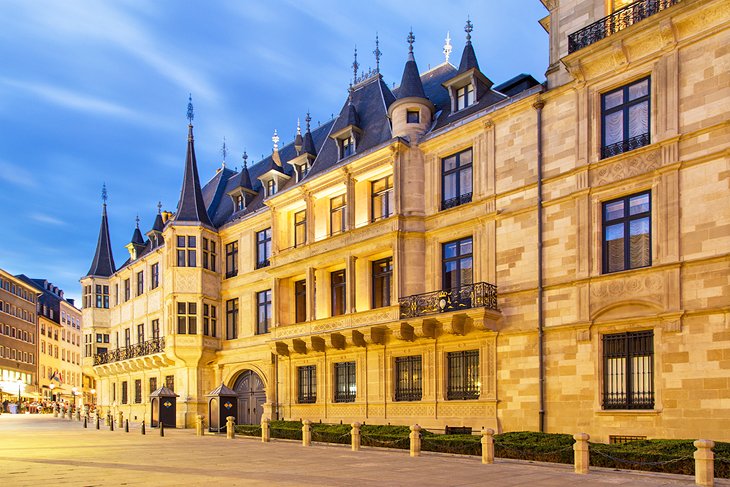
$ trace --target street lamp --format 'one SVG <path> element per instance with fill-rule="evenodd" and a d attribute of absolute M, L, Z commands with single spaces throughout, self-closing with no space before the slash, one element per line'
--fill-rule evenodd
<path fill-rule="evenodd" d="M 49 388 L 51 392 L 51 401 L 54 401 L 53 390 L 55 388 L 55 384 L 51 383 L 50 385 L 49 383 Z"/>
<path fill-rule="evenodd" d="M 21 390 L 23 383 L 24 382 L 20 379 L 17 380 L 18 386 L 18 414 L 20 413 L 21 405 Z"/>

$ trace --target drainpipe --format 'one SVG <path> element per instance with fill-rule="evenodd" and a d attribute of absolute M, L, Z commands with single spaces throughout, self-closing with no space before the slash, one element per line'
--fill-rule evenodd
<path fill-rule="evenodd" d="M 537 208 L 538 257 L 537 258 L 538 299 L 537 303 L 538 311 L 538 338 L 539 372 L 539 432 L 545 432 L 545 375 L 544 352 L 544 336 L 543 289 L 543 209 L 542 205 L 543 201 L 542 182 L 543 178 L 542 173 L 543 157 L 542 134 L 542 110 L 544 106 L 544 102 L 538 93 L 537 101 L 532 105 L 536 109 L 537 121 L 537 191 L 538 195 Z"/>

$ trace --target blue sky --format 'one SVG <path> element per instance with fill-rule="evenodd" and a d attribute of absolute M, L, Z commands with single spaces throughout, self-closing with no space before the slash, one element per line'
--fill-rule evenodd
<path fill-rule="evenodd" d="M 451 62 L 457 65 L 465 42 L 463 27 L 468 14 L 474 24 L 473 41 L 482 71 L 497 84 L 525 71 L 542 82 L 547 65 L 548 37 L 537 21 L 548 14 L 538 0 L 426 1 L 192 1 L 157 0 L 153 1 L 4 0 L 0 9 L 0 204 L 4 221 L 0 227 L 0 266 L 8 271 L 51 280 L 72 297 L 80 296 L 79 278 L 87 272 L 93 255 L 100 221 L 102 182 L 108 185 L 111 234 L 117 265 L 127 260 L 124 245 L 130 241 L 138 212 L 143 233 L 151 227 L 159 199 L 165 209 L 175 211 L 182 179 L 187 129 L 186 110 L 188 93 L 192 93 L 195 110 L 196 152 L 202 181 L 207 181 L 221 164 L 220 147 L 225 136 L 229 150 L 227 166 L 239 166 L 244 147 L 255 162 L 271 151 L 271 135 L 276 128 L 284 143 L 293 140 L 298 119 L 311 109 L 314 127 L 337 113 L 346 99 L 355 44 L 363 70 L 373 65 L 374 37 L 378 31 L 382 53 L 381 71 L 387 84 L 399 83 L 407 53 L 406 37 L 411 25 L 416 36 L 415 55 L 421 72 L 444 61 L 442 49 L 447 31 L 451 33 L 453 48 Z"/>

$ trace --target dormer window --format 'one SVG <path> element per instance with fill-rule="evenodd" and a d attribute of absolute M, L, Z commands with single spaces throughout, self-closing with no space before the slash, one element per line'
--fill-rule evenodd
<path fill-rule="evenodd" d="M 297 176 L 297 182 L 301 181 L 307 174 L 309 169 L 308 164 L 301 164 L 299 165 L 295 165 L 295 172 Z"/>
<path fill-rule="evenodd" d="M 339 140 L 339 145 L 340 159 L 343 159 L 352 155 L 355 153 L 355 146 L 354 141 L 352 136 L 348 136 Z"/>
<path fill-rule="evenodd" d="M 465 86 L 457 89 L 456 92 L 456 107 L 457 111 L 466 108 L 474 103 L 474 91 L 473 84 L 470 83 Z"/>
<path fill-rule="evenodd" d="M 268 181 L 267 182 L 267 196 L 271 196 L 277 193 L 277 187 L 276 180 L 272 178 Z"/>
<path fill-rule="evenodd" d="M 415 124 L 419 123 L 420 118 L 420 114 L 419 110 L 407 110 L 406 115 L 406 122 L 410 124 L 415 122 Z"/>
<path fill-rule="evenodd" d="M 242 195 L 238 195 L 236 198 L 236 211 L 240 211 L 244 209 L 244 199 Z"/>

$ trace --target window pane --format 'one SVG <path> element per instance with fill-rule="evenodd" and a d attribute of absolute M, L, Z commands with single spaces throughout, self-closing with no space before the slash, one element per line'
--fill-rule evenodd
<path fill-rule="evenodd" d="M 642 81 L 629 86 L 629 100 L 634 100 L 643 96 L 647 96 L 649 89 L 649 81 L 650 80 L 646 79 Z"/>
<path fill-rule="evenodd" d="M 634 215 L 645 212 L 649 211 L 649 193 L 632 197 L 629 202 L 629 214 Z"/>
<path fill-rule="evenodd" d="M 624 217 L 624 200 L 612 202 L 605 205 L 605 217 L 606 221 L 610 221 L 616 219 Z"/>
<path fill-rule="evenodd" d="M 607 264 L 607 268 L 608 272 L 616 271 L 624 269 L 624 224 L 610 225 L 606 228 Z"/>
<path fill-rule="evenodd" d="M 196 245 L 196 237 L 194 236 L 188 236 L 188 247 L 193 247 L 193 249 Z"/>
<path fill-rule="evenodd" d="M 473 239 L 469 238 L 463 240 L 459 242 L 459 251 L 460 255 L 472 254 L 472 240 Z"/>
<path fill-rule="evenodd" d="M 460 195 L 464 195 L 467 194 L 472 193 L 472 170 L 470 167 L 460 171 L 459 176 L 460 174 Z"/>
<path fill-rule="evenodd" d="M 618 91 L 604 95 L 604 108 L 609 109 L 617 106 L 623 103 L 623 90 L 618 90 Z"/>
<path fill-rule="evenodd" d="M 608 115 L 604 118 L 605 142 L 606 146 L 623 141 L 623 111 L 619 111 Z"/>
<path fill-rule="evenodd" d="M 460 167 L 461 166 L 467 165 L 472 163 L 472 158 L 473 154 L 472 150 L 467 150 L 459 154 L 460 163 Z"/>
<path fill-rule="evenodd" d="M 636 268 L 650 265 L 650 225 L 649 218 L 644 218 L 630 222 L 630 268 Z"/>
<path fill-rule="evenodd" d="M 649 133 L 648 122 L 648 116 L 649 102 L 645 100 L 644 102 L 633 105 L 629 107 L 629 138 Z"/>
<path fill-rule="evenodd" d="M 457 197 L 457 174 L 455 173 L 444 176 L 443 191 L 444 191 L 443 198 L 444 200 L 448 200 Z"/>
<path fill-rule="evenodd" d="M 444 256 L 443 254 L 444 259 L 452 258 L 456 256 L 457 246 L 457 242 L 452 242 L 450 243 L 444 244 L 443 248 L 444 250 Z"/>
<path fill-rule="evenodd" d="M 178 236 L 177 239 L 177 247 L 185 247 L 185 237 L 183 236 Z"/>
<path fill-rule="evenodd" d="M 460 260 L 460 281 L 459 285 L 462 286 L 472 284 L 473 278 L 473 274 L 472 269 L 473 265 L 471 257 Z"/>
<path fill-rule="evenodd" d="M 443 169 L 444 171 L 448 171 L 452 170 L 456 168 L 456 155 L 443 159 Z"/>

